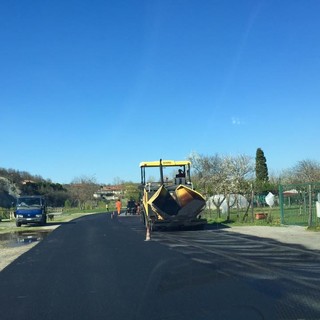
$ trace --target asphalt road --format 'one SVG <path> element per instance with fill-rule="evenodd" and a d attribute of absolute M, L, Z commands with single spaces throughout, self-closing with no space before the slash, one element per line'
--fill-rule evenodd
<path fill-rule="evenodd" d="M 235 233 L 230 234 L 222 229 L 215 229 L 200 231 L 183 231 L 157 232 L 151 235 L 151 241 L 145 241 L 145 231 L 137 216 L 111 219 L 109 214 L 99 214 L 81 218 L 62 225 L 32 249 L 21 256 L 0 273 L 0 319 L 38 320 L 49 319 L 124 319 L 128 320 L 213 319 L 320 319 L 320 306 L 318 302 L 320 297 L 320 253 L 295 245 L 283 244 L 274 240 L 257 238 Z"/>

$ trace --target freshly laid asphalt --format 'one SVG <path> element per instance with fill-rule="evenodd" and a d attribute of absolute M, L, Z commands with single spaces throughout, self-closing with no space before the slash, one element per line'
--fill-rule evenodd
<path fill-rule="evenodd" d="M 211 264 L 195 259 L 163 244 L 159 241 L 145 241 L 145 231 L 138 217 L 120 217 L 113 219 L 106 213 L 84 217 L 62 225 L 32 249 L 21 256 L 0 273 L 0 319 L 38 320 L 49 319 L 115 319 L 137 320 L 204 319 L 280 319 L 274 306 L 279 303 L 279 295 L 250 285 L 243 279 L 231 276 L 216 264 Z"/>

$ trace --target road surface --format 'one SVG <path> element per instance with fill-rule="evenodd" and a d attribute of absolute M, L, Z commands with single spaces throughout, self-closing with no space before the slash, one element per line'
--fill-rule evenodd
<path fill-rule="evenodd" d="M 81 218 L 61 226 L 28 252 L 21 256 L 0 273 L 0 319 L 30 319 L 34 320 L 53 319 L 124 319 L 128 320 L 213 319 L 315 319 L 320 318 L 319 294 L 320 278 L 320 252 L 296 245 L 284 244 L 273 240 L 226 232 L 222 229 L 216 229 L 200 231 L 185 231 L 157 232 L 151 235 L 151 241 L 145 241 L 145 231 L 137 216 L 120 217 L 112 220 L 109 214 L 98 214 Z"/>

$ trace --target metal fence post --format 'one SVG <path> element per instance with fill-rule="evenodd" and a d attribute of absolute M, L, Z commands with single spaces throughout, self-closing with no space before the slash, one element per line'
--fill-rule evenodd
<path fill-rule="evenodd" d="M 283 187 L 280 183 L 279 188 L 279 196 L 280 212 L 280 220 L 281 224 L 284 224 L 284 212 L 283 195 Z"/>
<path fill-rule="evenodd" d="M 308 223 L 308 227 L 311 227 L 312 225 L 312 187 L 310 183 L 308 187 L 309 199 L 309 212 Z"/>
<path fill-rule="evenodd" d="M 254 222 L 254 191 L 253 184 L 251 184 L 251 196 L 252 200 L 250 201 L 252 201 L 251 206 L 251 222 Z"/>

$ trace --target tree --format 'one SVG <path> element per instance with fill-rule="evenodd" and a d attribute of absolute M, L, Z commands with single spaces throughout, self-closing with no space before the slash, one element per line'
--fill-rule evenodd
<path fill-rule="evenodd" d="M 256 152 L 256 167 L 255 165 L 256 181 L 259 183 L 265 183 L 269 181 L 268 172 L 267 162 L 264 153 L 261 148 L 258 148 Z"/>
<path fill-rule="evenodd" d="M 87 205 L 91 205 L 92 207 L 93 201 L 93 194 L 98 190 L 100 185 L 98 184 L 97 183 L 95 178 L 85 177 L 87 176 L 83 176 L 81 177 L 75 178 L 72 182 L 68 187 L 69 190 L 72 196 L 73 202 L 77 204 L 77 206 L 81 209 L 85 209 Z"/>
<path fill-rule="evenodd" d="M 52 191 L 47 193 L 46 196 L 47 202 L 49 206 L 56 207 L 62 207 L 64 206 L 66 201 L 70 196 L 70 194 L 65 190 L 63 191 Z"/>
<path fill-rule="evenodd" d="M 268 191 L 269 188 L 270 190 L 269 179 L 268 170 L 266 158 L 261 148 L 258 148 L 256 152 L 256 156 L 255 173 L 256 173 L 255 188 L 258 193 L 262 193 Z"/>
<path fill-rule="evenodd" d="M 124 183 L 125 191 L 125 195 L 127 199 L 131 199 L 136 201 L 139 202 L 140 200 L 140 195 L 139 184 L 131 182 L 126 182 Z"/>
<path fill-rule="evenodd" d="M 240 155 L 235 157 L 229 156 L 222 157 L 217 154 L 213 156 L 205 156 L 193 153 L 189 158 L 193 165 L 193 168 L 196 170 L 197 182 L 203 193 L 208 196 L 215 196 L 211 198 L 213 203 L 217 210 L 218 219 L 220 218 L 222 202 L 226 200 L 228 208 L 228 212 L 227 219 L 230 219 L 230 208 L 234 205 L 237 200 L 235 196 L 232 198 L 236 200 L 231 201 L 230 195 L 232 194 L 236 195 L 250 189 L 250 183 L 248 182 L 248 178 L 252 178 L 253 168 L 251 157 L 244 155 Z"/>
<path fill-rule="evenodd" d="M 219 219 L 221 212 L 220 207 L 224 200 L 224 195 L 226 177 L 222 165 L 222 161 L 221 157 L 217 154 L 213 156 L 208 156 L 200 155 L 196 153 L 192 153 L 189 158 L 196 173 L 192 180 L 196 182 L 195 185 L 198 189 L 199 188 L 201 193 L 208 198 L 208 197 L 212 197 L 212 202 L 216 208 L 218 217 Z M 213 197 L 211 196 L 223 194 L 223 197 Z"/>
<path fill-rule="evenodd" d="M 237 156 L 228 156 L 223 159 L 223 167 L 227 177 L 226 182 L 225 195 L 227 207 L 227 220 L 230 220 L 231 207 L 232 207 L 237 203 L 239 194 L 245 195 L 247 199 L 250 198 L 251 190 L 251 181 L 254 170 L 251 157 L 246 155 L 241 155 Z M 233 195 L 233 201 L 231 201 L 231 195 Z"/>

